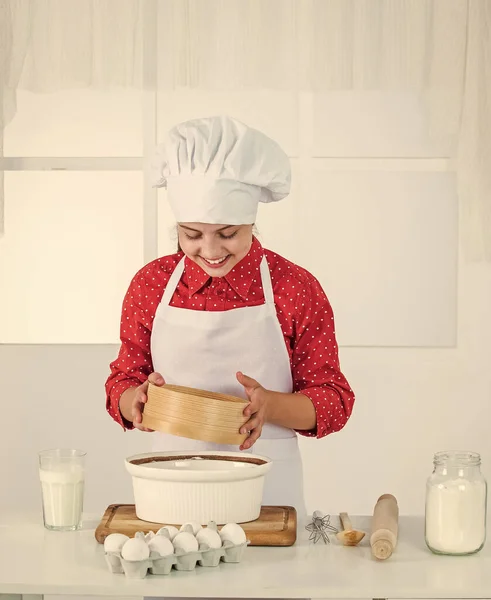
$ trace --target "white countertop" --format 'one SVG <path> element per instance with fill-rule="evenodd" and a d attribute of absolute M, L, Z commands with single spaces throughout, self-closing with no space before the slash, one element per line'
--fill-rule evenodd
<path fill-rule="evenodd" d="M 45 531 L 38 516 L 22 517 L 18 515 L 4 515 L 0 524 L 0 594 L 60 594 L 123 596 L 283 598 L 491 598 L 491 551 L 488 543 L 479 554 L 465 557 L 434 556 L 424 545 L 422 518 L 401 517 L 398 548 L 389 560 L 381 562 L 372 559 L 366 536 L 359 547 L 342 547 L 335 540 L 329 545 L 310 543 L 303 524 L 299 525 L 298 539 L 294 547 L 284 548 L 248 547 L 240 564 L 221 564 L 216 568 L 197 567 L 193 572 L 173 572 L 167 576 L 150 576 L 142 580 L 129 580 L 123 575 L 110 574 L 105 562 L 103 548 L 94 538 L 94 530 L 100 517 L 87 517 L 83 530 L 69 533 Z M 353 517 L 353 526 L 369 532 L 370 519 Z"/>

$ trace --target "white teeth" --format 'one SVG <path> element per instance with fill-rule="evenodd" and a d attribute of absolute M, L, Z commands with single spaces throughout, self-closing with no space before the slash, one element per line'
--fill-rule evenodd
<path fill-rule="evenodd" d="M 215 265 L 222 263 L 223 262 L 224 262 L 227 257 L 223 257 L 223 258 L 215 260 L 210 260 L 206 259 L 204 260 L 210 264 Z"/>

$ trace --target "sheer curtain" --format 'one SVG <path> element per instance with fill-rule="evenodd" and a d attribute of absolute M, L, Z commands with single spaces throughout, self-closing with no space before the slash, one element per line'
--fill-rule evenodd
<path fill-rule="evenodd" d="M 471 260 L 491 262 L 491 0 L 469 0 L 467 55 L 457 166 L 460 199 L 467 254 Z"/>
<path fill-rule="evenodd" d="M 20 88 L 39 93 L 71 88 L 142 87 L 142 50 L 144 11 L 156 5 L 158 32 L 158 89 L 171 90 L 184 87 L 199 89 L 275 89 L 326 92 L 333 90 L 413 90 L 425 98 L 432 135 L 455 135 L 459 142 L 454 154 L 457 161 L 466 255 L 473 260 L 491 260 L 491 177 L 485 163 L 491 159 L 491 40 L 491 0 L 157 0 L 155 4 L 139 0 L 0 0 L 0 133 L 15 113 L 15 91 Z"/>

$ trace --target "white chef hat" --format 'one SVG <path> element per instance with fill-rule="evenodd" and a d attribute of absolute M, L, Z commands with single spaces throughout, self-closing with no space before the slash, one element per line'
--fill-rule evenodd
<path fill-rule="evenodd" d="M 254 223 L 259 202 L 275 202 L 284 198 L 290 193 L 291 171 L 289 158 L 277 143 L 262 133 L 230 117 L 220 116 L 191 120 L 177 125 L 171 129 L 165 141 L 158 148 L 153 164 L 154 186 L 166 188 L 169 201 L 177 222 L 195 222 L 236 225 Z"/>

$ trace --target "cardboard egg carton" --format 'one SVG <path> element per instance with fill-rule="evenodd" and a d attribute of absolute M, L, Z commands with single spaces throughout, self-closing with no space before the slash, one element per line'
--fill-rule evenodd
<path fill-rule="evenodd" d="M 221 562 L 230 563 L 238 563 L 242 560 L 245 549 L 250 542 L 249 541 L 239 544 L 234 544 L 226 540 L 219 549 L 211 548 L 205 544 L 201 544 L 198 551 L 184 552 L 178 548 L 172 555 L 162 556 L 151 550 L 149 559 L 139 560 L 124 560 L 121 551 L 115 552 L 105 551 L 105 559 L 110 572 L 116 574 L 123 574 L 132 579 L 144 579 L 148 574 L 157 575 L 169 575 L 173 569 L 180 571 L 193 571 L 197 565 L 204 567 L 217 567 Z M 148 541 L 149 538 L 140 532 L 134 535 Z"/>

